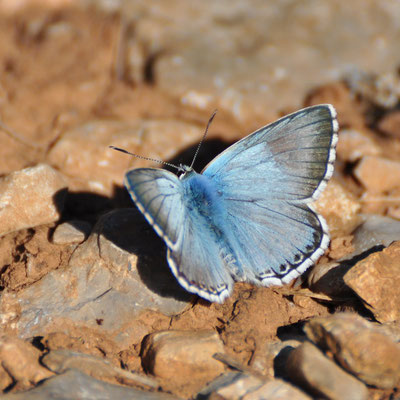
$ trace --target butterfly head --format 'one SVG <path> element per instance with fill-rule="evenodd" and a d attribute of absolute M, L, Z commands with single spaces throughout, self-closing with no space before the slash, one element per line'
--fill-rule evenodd
<path fill-rule="evenodd" d="M 182 164 L 180 164 L 179 167 L 179 179 L 182 179 L 188 176 L 189 174 L 194 173 L 194 169 L 190 166 Z"/>

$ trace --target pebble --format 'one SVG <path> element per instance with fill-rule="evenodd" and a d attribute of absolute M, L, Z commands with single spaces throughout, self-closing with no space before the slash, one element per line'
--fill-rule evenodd
<path fill-rule="evenodd" d="M 394 219 L 388 217 L 376 215 L 362 215 L 363 222 L 359 225 L 353 233 L 351 244 L 352 248 L 336 261 L 325 263 L 319 263 L 313 267 L 307 277 L 307 281 L 311 290 L 318 293 L 323 293 L 336 299 L 354 297 L 354 291 L 344 282 L 344 275 L 354 267 L 356 263 L 365 258 L 372 252 L 380 250 L 382 246 L 389 246 L 393 241 L 400 240 L 400 222 Z"/>
<path fill-rule="evenodd" d="M 382 245 L 386 247 L 390 245 L 393 241 L 400 240 L 400 221 L 389 217 L 378 215 L 363 215 L 364 222 L 354 231 L 354 237 L 352 243 L 354 247 L 354 255 L 360 254 L 376 246 Z"/>
<path fill-rule="evenodd" d="M 397 241 L 382 251 L 371 254 L 366 258 L 360 261 L 344 275 L 344 282 L 363 300 L 365 307 L 369 309 L 378 321 L 383 322 L 392 322 L 400 320 L 400 277 L 399 273 L 400 265 L 400 241 Z"/>
<path fill-rule="evenodd" d="M 361 220 L 359 214 L 361 207 L 360 203 L 355 198 L 337 179 L 332 178 L 318 200 L 313 203 L 314 207 L 324 216 L 329 227 L 331 237 L 345 236 L 349 234 L 360 224 Z"/>
<path fill-rule="evenodd" d="M 241 400 L 284 400 L 288 399 L 293 400 L 311 400 L 311 397 L 306 394 L 296 387 L 292 385 L 285 381 L 278 379 L 274 379 L 264 384 L 257 389 L 243 396 Z M 232 400 L 238 397 L 231 396 Z"/>
<path fill-rule="evenodd" d="M 63 176 L 49 165 L 43 164 L 39 164 L 36 166 L 13 172 L 0 179 L 0 237 L 11 232 L 27 228 L 32 228 L 40 225 L 53 223 L 59 219 L 64 206 L 64 199 L 66 192 L 67 185 Z"/>
<path fill-rule="evenodd" d="M 66 399 L 70 400 L 93 399 L 133 400 L 180 400 L 176 397 L 168 394 L 162 393 L 144 391 L 133 388 L 120 385 L 116 385 L 101 381 L 91 377 L 78 370 L 71 369 L 63 373 L 45 381 L 30 391 L 4 395 L 3 394 L 2 399 L 7 400 L 43 400 Z"/>
<path fill-rule="evenodd" d="M 26 389 L 31 387 L 43 380 L 53 376 L 52 372 L 42 366 L 39 361 L 40 351 L 29 343 L 15 337 L 7 336 L 2 336 L 0 339 L 0 363 L 3 369 L 11 379 L 11 383 L 15 383 L 19 389 Z M 4 385 L 4 375 L 2 380 Z"/>
<path fill-rule="evenodd" d="M 344 161 L 353 163 L 365 156 L 376 156 L 381 154 L 382 150 L 379 145 L 370 132 L 362 131 L 358 129 L 340 129 L 340 139 L 337 146 L 337 157 Z"/>
<path fill-rule="evenodd" d="M 288 399 L 299 400 L 312 400 L 309 396 L 303 392 L 298 388 L 293 386 L 289 383 L 280 379 L 272 379 L 257 377 L 250 373 L 234 372 L 227 372 L 218 377 L 207 385 L 197 394 L 196 399 L 210 399 L 233 400 L 284 400 Z"/>
<path fill-rule="evenodd" d="M 350 313 L 339 313 L 332 316 L 315 318 L 311 320 L 305 325 L 304 330 L 309 339 L 320 347 L 329 351 L 342 368 L 348 371 L 369 385 L 384 389 L 392 389 L 400 383 L 400 345 L 394 342 L 392 338 L 361 317 Z"/>
<path fill-rule="evenodd" d="M 222 342 L 217 333 L 212 331 L 161 331 L 154 333 L 147 337 L 142 346 L 142 364 L 147 371 L 166 382 L 173 381 L 175 385 L 181 385 L 189 387 L 193 390 L 193 386 L 200 388 L 206 383 L 213 379 L 224 371 L 224 365 L 219 361 L 213 358 L 214 353 L 224 353 L 224 347 Z"/>
<path fill-rule="evenodd" d="M 400 112 L 398 111 L 394 111 L 386 114 L 384 116 L 379 122 L 378 124 L 378 128 L 379 130 L 387 135 L 391 136 L 395 138 L 400 138 Z M 400 97 L 400 89 L 399 91 L 399 99 Z M 399 90 L 400 88 L 400 81 L 399 83 Z"/>
<path fill-rule="evenodd" d="M 286 367 L 290 380 L 298 384 L 308 391 L 312 392 L 315 396 L 335 400 L 342 400 L 346 399 L 357 400 L 366 400 L 368 397 L 368 391 L 366 386 L 356 378 L 346 372 L 323 354 L 318 348 L 309 342 L 305 342 L 291 352 L 288 358 Z"/>
<path fill-rule="evenodd" d="M 345 283 L 343 279 L 344 274 L 351 268 L 351 264 L 344 262 L 330 262 L 326 263 L 319 263 L 313 267 L 307 277 L 307 282 L 310 289 L 316 293 L 322 293 L 336 300 L 350 297 L 354 297 L 354 293 Z"/>
<path fill-rule="evenodd" d="M 147 388 L 155 389 L 159 386 L 155 380 L 143 375 L 137 374 L 124 370 L 113 365 L 108 361 L 102 358 L 95 356 L 76 352 L 65 349 L 53 350 L 46 354 L 42 358 L 40 362 L 50 370 L 58 374 L 64 373 L 69 369 L 76 369 L 94 378 L 116 384 L 123 384 L 127 386 L 139 386 Z"/>
<path fill-rule="evenodd" d="M 71 221 L 65 222 L 57 226 L 53 233 L 52 238 L 51 237 L 53 243 L 62 245 L 69 244 L 74 244 L 81 243 L 86 240 L 89 235 L 91 230 L 91 226 L 88 222 L 84 221 L 77 220 L 75 221 Z"/>
<path fill-rule="evenodd" d="M 138 120 L 130 122 L 106 120 L 93 120 L 65 132 L 49 152 L 48 157 L 49 161 L 66 176 L 69 178 L 69 187 L 71 191 L 87 191 L 103 195 L 110 196 L 114 195 L 115 185 L 122 186 L 125 172 L 132 167 L 140 167 L 154 165 L 149 162 L 132 157 L 109 148 L 112 145 L 143 156 L 167 161 L 176 156 L 179 151 L 199 141 L 204 130 L 203 126 L 187 123 L 173 119 L 159 119 L 155 120 Z"/>
<path fill-rule="evenodd" d="M 218 377 L 206 385 L 197 395 L 196 399 L 205 399 L 217 397 L 218 399 L 229 400 L 243 399 L 246 394 L 251 393 L 255 390 L 259 389 L 263 384 L 263 380 L 250 374 L 239 372 L 234 372 L 228 371 Z"/>
<path fill-rule="evenodd" d="M 392 72 L 387 69 L 380 73 L 366 72 L 362 69 L 358 69 L 347 75 L 347 82 L 353 92 L 360 94 L 376 105 L 388 109 L 394 108 L 399 101 L 400 97 L 400 81 L 398 71 Z"/>
<path fill-rule="evenodd" d="M 281 352 L 283 350 L 295 348 L 301 344 L 304 337 L 302 337 L 297 339 L 299 340 L 294 339 L 279 341 L 268 342 L 261 346 L 257 346 L 251 360 L 251 367 L 266 376 L 277 376 L 277 372 L 278 372 L 278 376 L 282 376 L 282 371 L 278 371 L 276 370 L 282 369 L 280 364 L 284 364 L 278 361 L 281 357 L 277 357 Z"/>
<path fill-rule="evenodd" d="M 364 156 L 354 170 L 354 174 L 367 191 L 374 193 L 383 193 L 400 187 L 400 162 L 377 156 Z"/>

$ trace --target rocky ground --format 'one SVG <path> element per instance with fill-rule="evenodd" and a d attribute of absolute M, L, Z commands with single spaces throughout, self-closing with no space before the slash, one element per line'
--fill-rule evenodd
<path fill-rule="evenodd" d="M 400 397 L 400 101 L 399 4 L 389 0 L 325 1 L 188 1 L 73 1 L 0 1 L 0 335 L 0 387 L 3 399 L 246 399 L 395 399 Z M 109 144 L 152 158 L 189 164 L 212 110 L 219 109 L 195 167 L 197 171 L 229 144 L 281 115 L 304 106 L 329 102 L 337 108 L 340 128 L 335 174 L 315 206 L 328 221 L 332 240 L 328 251 L 300 282 L 280 288 L 258 288 L 248 284 L 236 284 L 233 295 L 221 305 L 211 304 L 184 291 L 169 271 L 162 242 L 132 204 L 121 182 L 127 169 L 152 164 L 108 149 Z"/>

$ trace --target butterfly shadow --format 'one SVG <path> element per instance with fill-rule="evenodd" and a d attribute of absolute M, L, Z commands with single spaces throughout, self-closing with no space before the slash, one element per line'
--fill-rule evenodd
<path fill-rule="evenodd" d="M 223 151 L 230 146 L 234 142 L 226 142 L 219 139 L 210 139 L 203 142 L 199 150 L 194 163 L 193 167 L 196 172 L 200 173 L 205 166 Z M 179 166 L 180 165 L 191 165 L 197 149 L 198 145 L 190 146 L 180 152 L 174 157 L 167 161 L 172 164 Z M 165 170 L 166 169 L 176 173 L 176 170 L 168 166 L 165 166 Z"/>
<path fill-rule="evenodd" d="M 103 216 L 97 225 L 99 227 L 98 232 L 115 246 L 120 249 L 137 257 L 136 264 L 128 266 L 133 274 L 137 273 L 141 282 L 151 291 L 162 297 L 171 297 L 181 301 L 189 301 L 191 296 L 178 284 L 170 269 L 166 260 L 166 247 L 164 243 L 154 231 L 137 208 L 134 206 L 130 208 L 120 208 L 112 211 Z M 121 261 L 126 262 L 123 255 Z"/>

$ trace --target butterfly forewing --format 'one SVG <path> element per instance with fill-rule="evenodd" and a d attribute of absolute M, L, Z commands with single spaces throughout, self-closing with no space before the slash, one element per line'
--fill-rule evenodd
<path fill-rule="evenodd" d="M 170 172 L 161 169 L 145 168 L 130 170 L 125 177 L 125 184 L 132 198 L 146 218 L 160 236 L 164 239 L 168 246 L 174 248 L 179 239 L 182 231 L 182 227 L 185 222 L 187 211 L 183 205 L 184 194 L 182 185 L 177 176 Z"/>
<path fill-rule="evenodd" d="M 202 173 L 219 182 L 233 197 L 250 198 L 300 200 L 316 198 L 319 194 L 332 174 L 338 127 L 335 110 L 329 105 L 320 105 L 301 110 L 285 117 L 251 134 L 230 147 L 213 160 Z"/>

